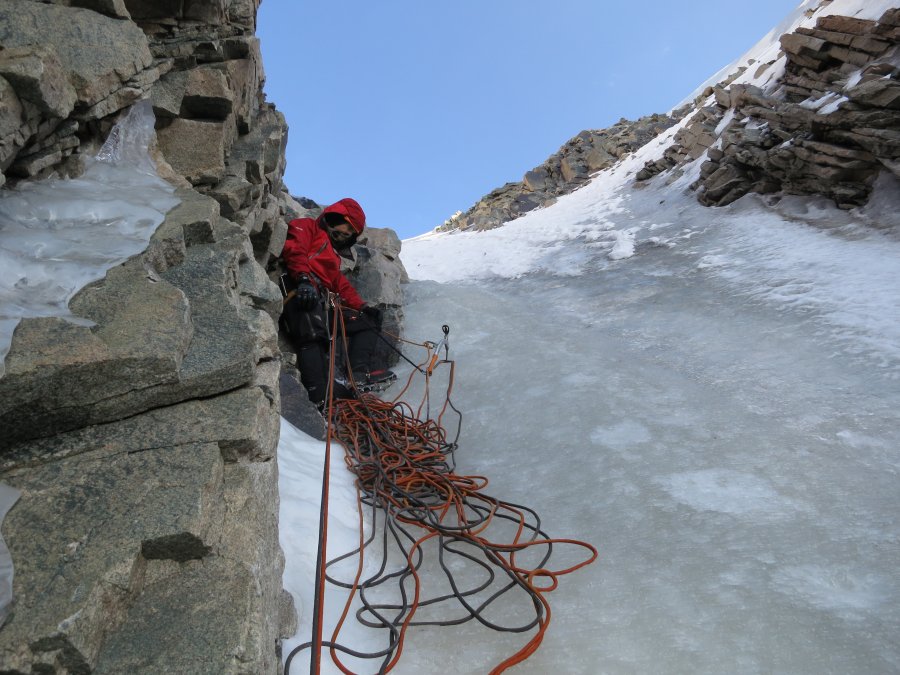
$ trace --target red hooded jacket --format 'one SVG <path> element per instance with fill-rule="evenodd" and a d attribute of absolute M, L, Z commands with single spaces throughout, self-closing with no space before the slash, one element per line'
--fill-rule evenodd
<path fill-rule="evenodd" d="M 324 214 L 337 213 L 343 216 L 358 235 L 365 228 L 365 215 L 359 204 L 353 199 L 345 198 L 325 208 L 317 219 L 307 218 L 295 219 L 289 223 L 287 238 L 281 256 L 294 279 L 301 274 L 307 274 L 313 282 L 339 295 L 345 304 L 354 309 L 360 309 L 365 303 L 340 270 L 340 256 L 336 253 L 322 224 Z"/>

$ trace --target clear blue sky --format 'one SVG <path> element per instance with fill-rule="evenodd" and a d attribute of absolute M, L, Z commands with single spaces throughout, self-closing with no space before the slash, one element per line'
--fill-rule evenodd
<path fill-rule="evenodd" d="M 264 58 L 267 97 L 286 116 L 290 129 L 285 181 L 291 193 L 327 204 L 348 195 L 360 201 L 372 226 L 393 228 L 404 238 L 431 230 L 457 210 L 468 210 L 481 196 L 509 181 L 517 181 L 582 129 L 607 127 L 619 120 L 671 109 L 711 75 L 740 56 L 799 4 L 799 0 L 625 0 L 453 0 L 263 0 L 257 19 Z"/>

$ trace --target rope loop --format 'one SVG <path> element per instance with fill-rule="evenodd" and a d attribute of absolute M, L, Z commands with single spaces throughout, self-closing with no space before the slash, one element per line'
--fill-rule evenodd
<path fill-rule="evenodd" d="M 352 656 L 366 672 L 388 673 L 399 661 L 408 629 L 414 626 L 452 626 L 474 621 L 494 631 L 518 633 L 535 631 L 525 645 L 490 671 L 497 674 L 526 659 L 538 648 L 550 623 L 551 609 L 544 595 L 558 588 L 559 578 L 591 563 L 599 556 L 596 548 L 585 541 L 549 538 L 535 510 L 486 495 L 487 477 L 457 474 L 455 458 L 463 416 L 451 401 L 455 364 L 449 357 L 449 326 L 444 325 L 441 343 L 401 341 L 425 349 L 424 357 L 392 400 L 383 400 L 370 393 L 357 393 L 356 398 L 335 400 L 329 391 L 326 463 L 332 439 L 344 447 L 344 463 L 356 478 L 360 534 L 357 548 L 328 562 L 317 574 L 317 594 L 324 593 L 325 581 L 351 591 L 329 641 L 321 639 L 321 603 L 317 597 L 313 641 L 295 648 L 285 661 L 285 675 L 296 652 L 311 648 L 311 673 L 318 673 L 318 653 L 327 646 L 334 664 L 344 673 L 354 673 L 344 659 Z M 357 652 L 339 643 L 340 632 L 355 602 L 360 606 L 354 615 L 361 624 L 386 631 L 386 647 L 372 653 Z M 552 570 L 547 565 L 560 546 L 581 551 L 580 560 L 564 569 Z M 445 390 L 438 414 L 431 415 L 431 382 L 446 365 Z M 346 341 L 340 302 L 336 299 L 333 335 Z M 425 382 L 417 405 L 404 400 L 418 375 Z M 352 578 L 343 578 L 335 571 L 343 561 L 356 560 Z M 451 438 L 441 420 L 451 412 L 456 416 L 456 429 Z M 447 580 L 434 590 L 424 587 L 422 572 L 428 579 Z M 366 516 L 371 524 L 369 537 L 364 537 Z M 445 347 L 445 359 L 437 357 L 441 345 Z M 322 480 L 327 483 L 327 465 Z"/>

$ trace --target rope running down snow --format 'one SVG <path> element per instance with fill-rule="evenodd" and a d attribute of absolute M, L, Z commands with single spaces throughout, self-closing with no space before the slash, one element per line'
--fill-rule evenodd
<path fill-rule="evenodd" d="M 451 401 L 455 363 L 447 358 L 436 360 L 435 343 L 425 342 L 426 358 L 412 373 L 400 393 L 389 402 L 363 392 L 355 399 L 328 400 L 328 438 L 323 479 L 327 483 L 329 444 L 333 438 L 344 446 L 346 465 L 356 477 L 361 539 L 356 549 L 328 562 L 321 575 L 317 569 L 317 595 L 324 592 L 324 579 L 350 593 L 329 641 L 322 640 L 322 600 L 316 597 L 313 641 L 297 646 L 285 660 L 285 675 L 289 675 L 291 661 L 298 652 L 311 647 L 310 673 L 319 673 L 318 653 L 326 645 L 335 664 L 343 673 L 353 673 L 338 653 L 358 659 L 379 660 L 377 673 L 388 673 L 399 661 L 410 626 L 452 626 L 475 620 L 491 630 L 515 633 L 536 631 L 525 645 L 490 671 L 498 674 L 529 657 L 540 645 L 552 615 L 545 594 L 557 588 L 558 578 L 593 562 L 598 554 L 594 546 L 580 540 L 551 538 L 542 530 L 539 516 L 530 508 L 493 498 L 482 492 L 489 482 L 485 477 L 456 475 L 453 453 L 457 445 L 462 417 Z M 339 643 L 340 632 L 355 600 L 362 604 L 355 617 L 363 625 L 387 630 L 387 645 L 379 651 L 362 653 Z M 433 420 L 430 414 L 430 379 L 437 366 L 448 366 L 446 391 L 440 412 Z M 419 572 L 435 570 L 435 563 L 446 580 L 450 590 L 425 598 Z M 548 567 L 554 548 L 564 545 L 584 552 L 577 561 L 555 570 Z M 418 372 L 425 377 L 424 395 L 416 408 L 403 400 Z M 377 531 L 381 530 L 377 570 L 363 579 L 364 555 L 373 551 Z M 328 570 L 352 558 L 357 558 L 352 580 L 338 579 Z M 454 439 L 449 440 L 441 420 L 451 409 L 459 418 Z M 339 304 L 334 311 L 336 326 L 334 333 L 346 341 Z M 372 526 L 368 539 L 364 536 L 364 509 L 369 510 Z M 508 605 L 512 595 L 514 612 L 498 610 L 500 597 Z M 397 584 L 397 594 L 387 598 L 387 582 Z M 326 535 L 322 521 L 322 552 Z M 327 521 L 327 505 L 323 504 L 323 518 Z M 327 498 L 327 487 L 323 486 L 323 499 Z"/>

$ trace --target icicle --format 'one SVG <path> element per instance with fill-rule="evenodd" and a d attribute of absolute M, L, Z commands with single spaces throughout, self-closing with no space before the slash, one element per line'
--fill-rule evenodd
<path fill-rule="evenodd" d="M 0 191 L 0 353 L 0 378 L 4 372 L 3 362 L 10 347 L 13 332 L 22 317 L 59 316 L 78 323 L 84 322 L 69 313 L 68 302 L 79 289 L 104 275 L 107 270 L 145 249 L 150 238 L 169 210 L 178 203 L 173 187 L 158 176 L 149 154 L 149 147 L 155 137 L 155 119 L 150 102 L 145 100 L 135 104 L 121 117 L 96 157 L 85 157 L 85 172 L 81 177 L 72 179 L 53 178 L 19 183 L 15 189 Z"/>
<path fill-rule="evenodd" d="M 98 161 L 114 165 L 129 165 L 144 171 L 155 174 L 156 170 L 149 156 L 149 147 L 155 136 L 155 118 L 150 101 L 145 99 L 132 105 L 128 111 L 115 125 L 96 157 Z"/>

